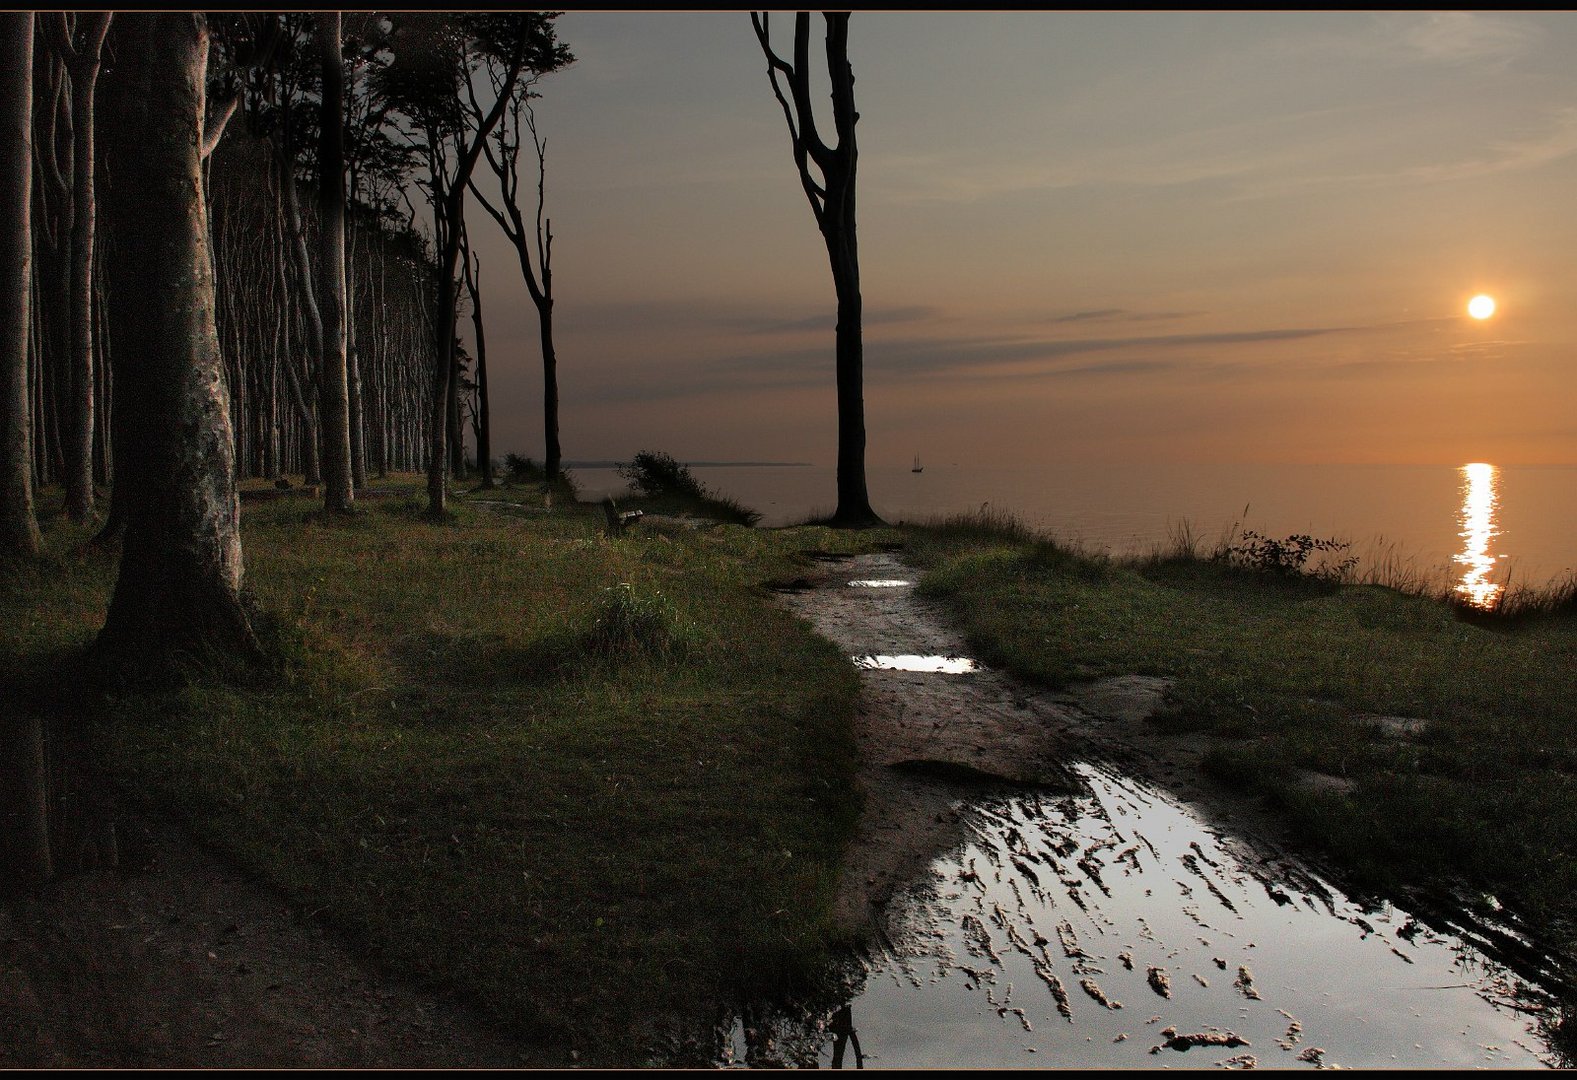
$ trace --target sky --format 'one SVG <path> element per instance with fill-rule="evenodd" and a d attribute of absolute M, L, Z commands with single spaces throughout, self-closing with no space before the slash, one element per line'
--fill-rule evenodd
<path fill-rule="evenodd" d="M 1577 463 L 1577 379 L 1577 13 L 1440 13 L 855 12 L 848 41 L 856 95 L 868 463 L 906 465 L 914 454 L 961 464 L 1178 462 Z M 568 460 L 625 459 L 644 448 L 686 459 L 835 462 L 834 292 L 825 249 L 797 177 L 786 126 L 746 13 L 568 12 L 556 24 L 577 63 L 542 80 L 536 116 L 547 141 L 547 215 L 552 221 L 563 450 Z M 542 456 L 540 357 L 535 317 L 511 248 L 479 209 L 494 451 Z M 1478 292 L 1497 298 L 1496 316 L 1476 322 L 1465 305 Z M 788 52 L 793 15 L 775 15 L 773 40 Z M 813 93 L 828 104 L 824 70 Z"/>

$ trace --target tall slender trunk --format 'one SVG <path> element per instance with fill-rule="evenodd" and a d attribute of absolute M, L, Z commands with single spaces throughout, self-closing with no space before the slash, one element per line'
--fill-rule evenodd
<path fill-rule="evenodd" d="M 30 217 L 33 12 L 0 12 L 0 206 L 12 208 L 0 221 L 0 391 L 0 451 L 4 456 L 0 485 L 0 555 L 32 555 L 40 549 L 40 538 L 32 507 L 32 457 L 29 426 L 28 369 L 31 287 L 31 226 Z M 0 887 L 31 884 L 48 879 L 54 874 L 49 843 L 42 720 L 8 707 L 0 712 L 0 859 L 10 872 L 0 877 Z"/>
<path fill-rule="evenodd" d="M 94 515 L 94 459 L 95 395 L 93 329 L 93 261 L 96 222 L 95 183 L 94 98 L 100 67 L 101 47 L 111 19 L 109 11 L 80 15 L 84 33 L 67 61 L 71 82 L 73 140 L 73 209 L 70 245 L 69 315 L 70 319 L 70 385 L 72 394 L 66 483 L 68 517 L 81 524 Z"/>
<path fill-rule="evenodd" d="M 128 430 L 119 476 L 130 497 L 119 575 L 96 649 L 114 668 L 163 672 L 185 660 L 254 659 L 261 653 L 241 600 L 243 564 L 228 395 L 214 318 L 214 285 L 200 163 L 205 133 L 205 88 L 209 34 L 202 14 L 132 12 L 116 17 L 116 67 L 106 74 L 104 149 L 110 180 L 106 204 L 116 235 L 109 271 L 112 333 L 122 361 L 116 383 Z"/>
<path fill-rule="evenodd" d="M 289 298 L 291 294 L 287 258 L 282 252 L 275 259 L 276 278 L 280 293 L 277 329 L 279 362 L 284 371 L 291 400 L 300 423 L 301 433 L 301 461 L 305 483 L 310 485 L 320 481 L 318 450 L 317 425 L 304 391 L 296 367 L 290 334 Z M 290 220 L 282 192 L 277 207 L 284 230 L 290 229 Z M 280 181 L 293 184 L 293 178 L 283 174 Z"/>
<path fill-rule="evenodd" d="M 347 231 L 348 252 L 346 278 L 346 338 L 351 478 L 353 487 L 358 490 L 366 488 L 366 434 L 365 405 L 357 317 L 357 283 L 363 275 L 356 273 L 354 256 L 356 229 L 350 227 Z"/>
<path fill-rule="evenodd" d="M 495 485 L 491 456 L 490 423 L 486 361 L 485 328 L 480 287 L 480 260 L 472 261 L 468 243 L 463 242 L 462 249 L 465 282 L 472 306 L 472 316 L 476 353 L 477 414 L 474 423 L 477 447 L 477 459 L 482 488 L 491 490 Z"/>
<path fill-rule="evenodd" d="M 550 482 L 560 474 L 562 458 L 559 435 L 559 402 L 553 330 L 553 302 L 549 295 L 539 307 L 539 337 L 542 355 L 545 456 L 544 470 Z"/>
<path fill-rule="evenodd" d="M 849 13 L 825 12 L 825 48 L 837 144 L 828 147 L 818 135 L 809 78 L 809 13 L 796 13 L 792 63 L 776 54 L 770 43 L 767 13 L 752 14 L 752 23 L 769 65 L 769 78 L 790 130 L 791 142 L 802 185 L 827 248 L 837 301 L 835 348 L 838 415 L 837 504 L 833 524 L 860 528 L 883 523 L 869 504 L 865 473 L 866 438 L 863 395 L 862 308 L 856 235 L 856 181 L 858 156 L 855 133 L 854 79 L 847 55 Z M 777 79 L 782 73 L 791 92 L 786 97 Z M 819 181 L 812 175 L 812 166 L 822 174 Z"/>
<path fill-rule="evenodd" d="M 458 236 L 452 235 L 443 245 L 439 270 L 436 339 L 437 356 L 433 366 L 432 395 L 430 418 L 428 476 L 429 516 L 441 518 L 447 513 L 446 473 L 448 464 L 449 398 L 454 361 L 455 295 L 455 273 L 458 261 Z M 453 235 L 457 231 L 457 212 L 448 231 Z"/>
<path fill-rule="evenodd" d="M 0 12 L 0 207 L 10 208 L 0 219 L 0 393 L 0 518 L 0 555 L 33 554 L 40 549 L 41 540 L 33 508 L 33 455 L 30 415 L 28 365 L 32 283 L 31 217 L 32 145 L 32 63 L 34 16 L 32 12 Z"/>
<path fill-rule="evenodd" d="M 340 13 L 327 12 L 316 15 L 316 32 L 323 82 L 320 122 L 320 268 L 322 331 L 319 374 L 320 408 L 324 449 L 324 505 L 327 512 L 346 513 L 353 509 L 346 323 L 345 206 L 343 120 L 344 95 Z"/>

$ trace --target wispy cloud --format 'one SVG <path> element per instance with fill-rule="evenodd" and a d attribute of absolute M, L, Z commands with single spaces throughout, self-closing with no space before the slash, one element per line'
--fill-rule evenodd
<path fill-rule="evenodd" d="M 1443 11 L 1423 13 L 1388 13 L 1377 16 L 1393 33 L 1404 55 L 1430 62 L 1460 64 L 1489 61 L 1502 62 L 1523 54 L 1539 41 L 1538 29 L 1521 20 L 1498 14 L 1464 11 Z"/>
<path fill-rule="evenodd" d="M 1164 321 L 1192 317 L 1200 312 L 1138 312 L 1117 308 L 1108 308 L 1078 312 L 1052 317 L 1046 321 L 1053 324 L 1082 323 L 1137 322 Z"/>
<path fill-rule="evenodd" d="M 989 368 L 1015 368 L 1020 375 L 1032 369 L 1039 374 L 1121 373 L 1155 370 L 1154 361 L 1129 360 L 1101 366 L 1072 367 L 1058 363 L 1069 358 L 1110 351 L 1194 349 L 1289 341 L 1347 332 L 1358 328 L 1333 327 L 1325 328 L 1287 328 L 1251 331 L 1132 337 L 1063 339 L 965 338 L 867 340 L 865 347 L 866 372 L 878 377 L 889 374 L 976 375 Z M 833 366 L 833 351 L 830 344 L 824 348 L 721 357 L 707 363 L 708 368 L 721 374 L 798 370 L 822 379 Z"/>

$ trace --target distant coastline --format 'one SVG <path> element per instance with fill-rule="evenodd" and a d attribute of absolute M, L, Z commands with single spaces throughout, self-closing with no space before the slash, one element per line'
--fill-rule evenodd
<path fill-rule="evenodd" d="M 810 467 L 813 463 L 803 462 L 740 461 L 686 461 L 681 463 L 688 467 Z M 563 463 L 563 468 L 615 468 L 627 463 L 615 460 L 588 460 L 586 461 L 567 461 Z"/>

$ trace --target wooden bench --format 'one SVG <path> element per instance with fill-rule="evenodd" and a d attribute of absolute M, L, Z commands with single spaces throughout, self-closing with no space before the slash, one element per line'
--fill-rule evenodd
<path fill-rule="evenodd" d="M 608 495 L 602 505 L 606 520 L 607 531 L 609 535 L 622 535 L 629 525 L 644 516 L 644 511 L 640 510 L 620 511 L 612 497 Z"/>

